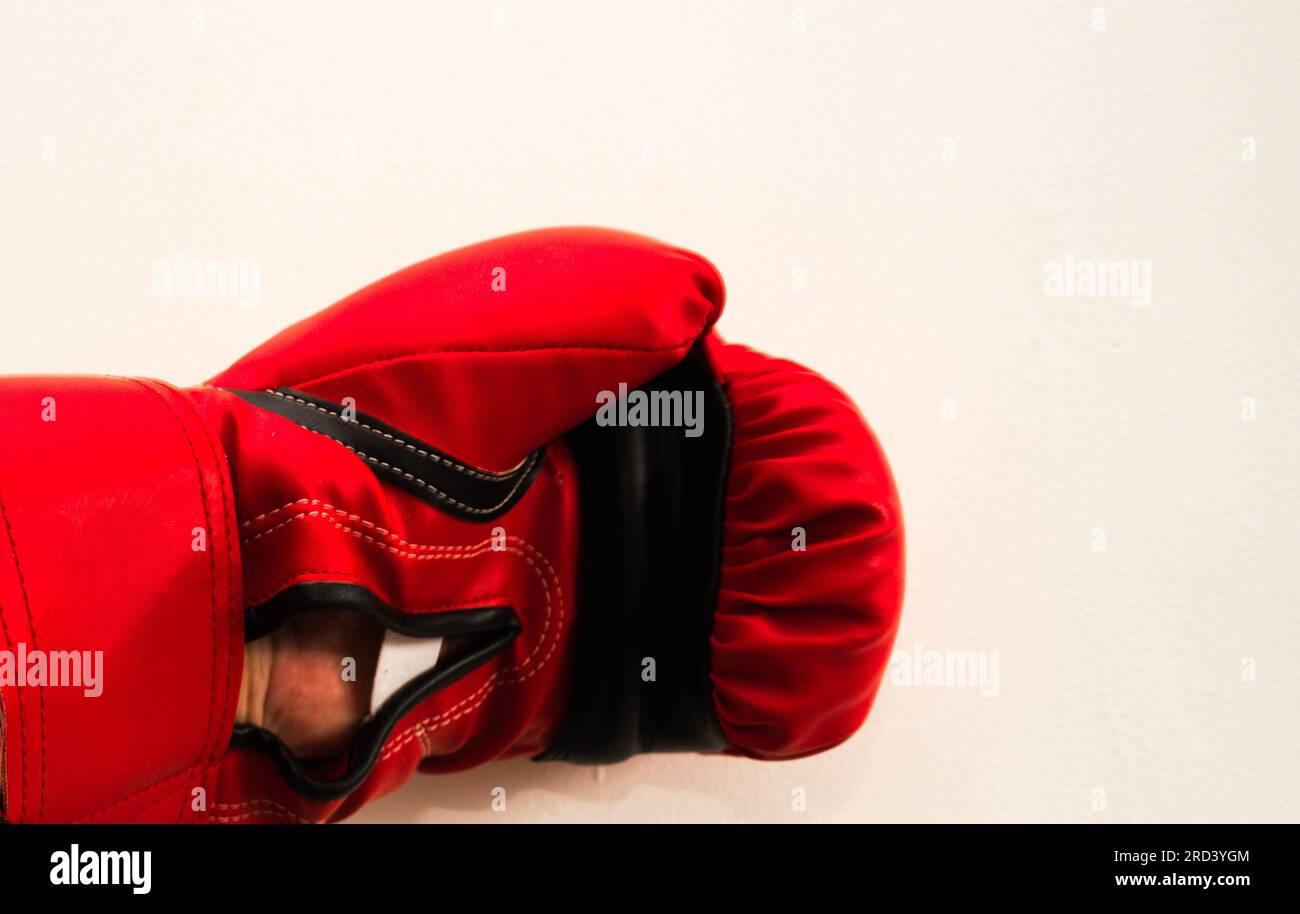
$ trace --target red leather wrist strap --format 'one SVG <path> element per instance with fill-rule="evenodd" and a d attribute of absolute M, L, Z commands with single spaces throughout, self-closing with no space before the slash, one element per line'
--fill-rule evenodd
<path fill-rule="evenodd" d="M 6 817 L 11 821 L 184 821 L 198 818 L 229 740 L 242 665 L 242 599 L 235 515 L 225 459 L 213 434 L 182 392 L 158 382 L 131 379 L 31 377 L 0 381 L 0 421 L 7 443 L 0 451 L 0 650 L 12 655 L 10 674 L 0 679 L 6 724 Z"/>

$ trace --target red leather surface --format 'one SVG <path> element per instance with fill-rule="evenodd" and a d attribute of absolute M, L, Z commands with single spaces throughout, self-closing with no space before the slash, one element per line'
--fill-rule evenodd
<path fill-rule="evenodd" d="M 5 641 L 105 650 L 105 694 L 94 700 L 48 689 L 4 689 L 10 820 L 189 818 L 190 790 L 207 787 L 205 820 L 321 821 L 401 784 L 422 761 L 429 770 L 466 767 L 501 755 L 539 751 L 563 706 L 577 539 L 575 470 L 564 446 L 552 440 L 593 413 L 600 390 L 639 385 L 675 364 L 719 316 L 723 285 L 712 267 L 700 257 L 627 233 L 577 227 L 524 233 L 439 256 L 384 279 L 277 336 L 205 386 L 180 394 L 152 381 L 11 378 L 0 384 L 0 415 L 16 443 L 0 456 L 0 487 L 15 548 L 0 548 L 0 617 Z M 396 729 L 372 777 L 343 804 L 312 804 L 288 790 L 267 760 L 247 750 L 227 752 L 242 653 L 242 610 L 300 581 L 359 582 L 402 611 L 424 613 L 490 603 L 514 606 L 523 629 L 508 651 L 425 702 Z M 502 471 L 549 442 L 544 464 L 522 501 L 490 525 L 460 521 L 377 479 L 366 463 L 340 445 L 216 388 L 258 389 L 287 386 L 343 402 L 479 467 Z M 58 398 L 58 422 L 41 426 L 41 397 Z M 209 552 L 190 552 L 191 529 L 209 529 Z M 489 548 L 493 527 L 505 529 L 505 550 Z"/>
<path fill-rule="evenodd" d="M 317 821 L 344 816 L 372 797 L 399 787 L 419 764 L 428 771 L 462 769 L 496 757 L 540 751 L 564 707 L 569 637 L 577 611 L 573 598 L 578 536 L 575 469 L 558 436 L 594 414 L 599 391 L 642 384 L 675 364 L 718 318 L 723 285 L 712 266 L 697 256 L 627 233 L 581 228 L 529 232 L 451 252 L 390 276 L 281 334 L 210 382 L 214 387 L 252 389 L 291 387 L 356 408 L 483 469 L 504 472 L 542 444 L 548 445 L 545 461 L 527 493 L 505 516 L 485 525 L 458 520 L 377 479 L 365 464 L 334 442 L 214 389 L 194 393 L 225 443 L 234 472 L 248 604 L 263 601 L 294 583 L 313 580 L 356 581 L 406 612 L 432 612 L 498 602 L 513 606 L 524 628 L 507 652 L 426 701 L 394 731 L 371 778 L 344 802 L 313 803 L 286 791 L 271 764 L 252 751 L 232 751 L 222 769 L 213 821 Z M 490 549 L 491 530 L 499 525 L 507 535 L 505 551 Z"/>
<path fill-rule="evenodd" d="M 862 724 L 879 688 L 899 622 L 904 578 L 902 517 L 897 492 L 881 447 L 849 397 L 805 366 L 715 340 L 710 351 L 726 383 L 733 410 L 732 462 L 727 487 L 722 567 L 711 654 L 715 707 L 733 753 L 764 759 L 796 758 L 823 751 L 845 740 Z M 796 527 L 803 531 L 803 549 L 794 548 Z"/>
<path fill-rule="evenodd" d="M 242 627 L 239 555 L 226 465 L 215 438 L 180 393 L 160 383 L 122 379 L 33 377 L 5 379 L 0 386 L 0 425 L 6 429 L 6 445 L 0 451 L 0 644 L 6 650 L 103 651 L 101 695 L 87 698 L 83 688 L 30 685 L 0 689 L 6 724 L 6 817 L 11 821 L 189 821 L 192 791 L 215 787 L 215 768 L 228 742 L 242 659 Z M 206 549 L 195 552 L 196 528 L 203 529 Z"/>
<path fill-rule="evenodd" d="M 212 381 L 214 385 L 255 390 L 287 385 L 336 402 L 352 396 L 362 411 L 392 422 L 412 435 L 488 470 L 509 470 L 535 447 L 559 436 L 595 413 L 595 394 L 623 380 L 633 387 L 674 366 L 720 314 L 724 288 L 715 268 L 700 256 L 638 235 L 595 228 L 536 230 L 474 245 L 427 260 L 389 276 L 277 335 Z"/>
<path fill-rule="evenodd" d="M 88 700 L 75 690 L 3 688 L 8 816 L 12 821 L 121 820 L 309 823 L 339 819 L 422 771 L 449 771 L 544 748 L 565 706 L 572 630 L 584 609 L 573 599 L 579 537 L 576 467 L 560 436 L 595 413 L 600 391 L 636 387 L 674 366 L 715 323 L 724 304 L 721 278 L 704 258 L 639 236 L 597 228 L 532 231 L 454 251 L 396 273 L 281 333 L 204 386 L 181 392 L 156 382 L 119 379 L 27 378 L 0 380 L 0 416 L 12 444 L 0 453 L 0 642 L 106 651 L 103 697 Z M 808 370 L 714 339 L 709 353 L 733 404 L 735 435 L 726 500 L 722 575 L 712 652 L 716 708 L 734 752 L 765 759 L 802 756 L 842 741 L 859 725 L 875 694 L 897 622 L 902 576 L 901 521 L 889 471 L 873 437 L 845 395 Z M 311 803 L 288 788 L 270 761 L 250 750 L 228 750 L 242 658 L 242 610 L 308 580 L 358 583 L 406 613 L 433 613 L 495 603 L 514 607 L 523 629 L 506 652 L 425 701 L 400 723 L 367 781 L 342 802 Z M 481 524 L 457 519 L 381 479 L 358 453 L 228 392 L 292 387 L 368 414 L 465 462 L 503 472 L 545 444 L 545 461 L 523 498 L 499 519 Z M 807 529 L 807 551 L 789 549 L 793 526 Z M 42 397 L 57 400 L 58 421 L 42 423 Z M 207 531 L 207 550 L 192 551 L 193 529 Z M 194 789 L 203 788 L 204 808 L 191 810 Z M 494 527 L 505 535 L 505 549 L 492 549 Z"/>
<path fill-rule="evenodd" d="M 245 562 L 246 604 L 263 602 L 291 585 L 307 581 L 346 581 L 364 585 L 389 604 L 409 613 L 432 613 L 485 605 L 509 605 L 519 618 L 523 629 L 506 652 L 428 699 L 395 730 L 371 779 L 349 798 L 347 810 L 404 782 L 422 759 L 433 757 L 438 768 L 463 768 L 502 755 L 537 752 L 564 705 L 569 635 L 576 609 L 573 599 L 578 529 L 575 472 L 564 445 L 555 442 L 527 493 L 507 515 L 483 525 L 456 519 L 401 490 L 385 485 L 356 457 L 332 441 L 220 391 L 204 390 L 195 394 L 205 412 L 218 417 L 233 465 L 248 468 L 236 474 L 236 500 L 241 506 L 240 538 Z M 257 752 L 233 750 L 223 766 L 212 814 L 215 821 L 244 821 L 250 817 L 318 821 L 341 813 L 342 803 L 312 803 L 286 790 L 274 768 Z M 493 528 L 503 530 L 503 548 L 493 549 Z"/>

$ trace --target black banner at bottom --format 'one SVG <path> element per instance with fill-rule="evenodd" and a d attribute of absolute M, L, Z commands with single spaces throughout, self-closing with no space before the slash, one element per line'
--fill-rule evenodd
<path fill-rule="evenodd" d="M 787 893 L 813 900 L 831 890 L 868 899 L 883 890 L 904 892 L 919 902 L 942 896 L 1049 898 L 1099 892 L 1181 900 L 1193 893 L 1228 901 L 1253 888 L 1287 888 L 1298 829 L 1289 825 L 1054 826 L 1050 825 L 604 826 L 342 826 L 330 827 L 0 826 L 0 896 L 7 901 L 35 892 L 66 896 L 67 901 L 125 903 L 144 898 L 210 903 L 228 897 L 332 904 L 351 899 L 370 904 L 399 893 L 447 901 L 469 891 L 485 903 L 596 900 L 619 904 L 642 900 L 757 899 L 770 902 Z"/>

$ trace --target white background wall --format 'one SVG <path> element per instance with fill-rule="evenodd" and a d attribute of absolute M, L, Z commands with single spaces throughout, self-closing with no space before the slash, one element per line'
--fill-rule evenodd
<path fill-rule="evenodd" d="M 204 1 L 84 4 L 3 3 L 0 16 L 0 372 L 125 372 L 198 382 L 276 330 L 397 267 L 468 242 L 544 224 L 593 223 L 633 229 L 699 250 L 718 263 L 730 287 L 723 335 L 811 364 L 851 391 L 888 450 L 903 496 L 911 554 L 902 649 L 997 652 L 998 689 L 885 687 L 867 726 L 847 745 L 815 759 L 782 764 L 681 757 L 644 758 L 602 771 L 514 762 L 416 783 L 365 813 L 367 821 L 1292 820 L 1299 818 L 1297 468 L 1300 464 L 1297 261 L 1300 238 L 1300 9 L 1288 2 L 674 2 L 630 3 L 432 2 L 330 6 Z M 175 256 L 254 260 L 262 271 L 259 303 L 154 296 L 153 263 Z M 1151 262 L 1152 303 L 1045 296 L 1044 263 L 1078 257 Z M 508 788 L 508 813 L 489 811 L 492 787 Z M 791 809 L 794 789 L 806 791 L 806 812 Z"/>

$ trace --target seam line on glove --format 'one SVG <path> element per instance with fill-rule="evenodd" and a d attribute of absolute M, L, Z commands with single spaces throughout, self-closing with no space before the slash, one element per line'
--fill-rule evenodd
<path fill-rule="evenodd" d="M 214 753 L 219 745 L 215 725 L 217 697 L 215 687 L 218 674 L 217 642 L 219 637 L 218 630 L 219 602 L 217 596 L 217 569 L 215 552 L 209 548 L 209 582 L 212 618 L 211 653 L 211 680 L 209 690 L 209 719 L 196 764 L 183 773 L 188 775 L 205 758 Z M 204 517 L 204 528 L 210 535 L 213 531 L 212 517 L 205 480 L 203 465 L 198 455 L 193 439 L 180 414 L 164 391 L 171 389 L 155 387 L 153 383 L 140 379 L 128 379 L 158 398 L 176 422 L 187 445 L 194 463 L 197 484 Z M 181 807 L 178 816 L 178 821 L 183 820 L 187 797 L 182 793 Z M 214 748 L 208 749 L 210 743 Z"/>
<path fill-rule="evenodd" d="M 453 498 L 426 480 L 395 467 L 349 445 L 340 439 L 298 423 L 294 423 L 305 430 L 335 442 L 362 459 L 386 470 L 393 475 L 406 479 L 428 490 L 436 497 L 468 513 L 475 514 L 491 514 L 510 501 L 521 485 L 530 478 L 530 471 L 540 456 L 540 452 L 533 452 L 525 462 L 524 471 L 515 480 L 511 488 L 500 501 L 490 507 L 478 508 L 466 504 Z"/>
<path fill-rule="evenodd" d="M 490 552 L 497 552 L 492 538 L 471 546 L 446 546 L 411 543 L 372 524 L 371 528 L 382 532 L 405 546 L 409 546 L 410 550 L 381 542 L 366 534 L 341 523 L 322 510 L 297 514 L 261 534 L 244 540 L 247 544 L 300 519 L 322 519 L 349 535 L 362 540 L 399 557 L 419 561 L 469 559 Z M 562 587 L 549 561 L 530 544 L 516 536 L 508 536 L 506 540 L 519 543 L 548 568 L 549 584 L 536 563 L 520 550 L 509 547 L 504 550 L 516 554 L 530 566 L 540 583 L 546 606 L 546 614 L 542 631 L 532 651 L 518 665 L 498 671 L 494 676 L 516 672 L 531 662 L 547 639 L 551 621 L 551 590 L 555 590 L 559 616 L 558 626 L 562 627 L 564 613 Z M 554 643 L 544 660 L 527 675 L 511 682 L 521 682 L 532 675 L 546 663 L 555 647 Z M 354 517 L 332 506 L 327 506 L 346 517 Z"/>
<path fill-rule="evenodd" d="M 267 805 L 271 808 L 257 810 L 239 815 L 213 815 L 209 817 L 212 822 L 230 823 L 243 821 L 260 816 L 268 816 L 285 819 L 299 824 L 314 825 L 319 823 L 313 820 L 305 818 L 295 813 L 272 799 L 248 801 L 238 804 L 215 804 L 214 809 L 222 808 L 233 811 L 251 806 Z"/>
<path fill-rule="evenodd" d="M 385 761 L 415 739 L 428 752 L 427 734 L 472 712 L 482 705 L 498 685 L 522 683 L 536 674 L 549 662 L 559 644 L 565 617 L 563 588 L 553 566 L 544 554 L 520 537 L 510 535 L 506 540 L 518 543 L 529 555 L 516 548 L 507 549 L 526 561 L 541 584 L 546 607 L 546 614 L 541 635 L 530 654 L 516 666 L 495 672 L 471 694 L 443 712 L 427 717 L 393 737 L 379 759 Z M 413 543 L 363 518 L 316 499 L 299 499 L 262 516 L 270 516 L 297 504 L 314 504 L 347 518 L 414 550 L 424 550 L 425 554 L 404 550 L 381 542 L 336 520 L 323 510 L 303 512 L 244 542 L 249 542 L 299 519 L 308 518 L 322 519 L 346 533 L 399 556 L 418 560 L 472 558 L 492 550 L 490 539 L 474 546 L 446 546 Z M 307 825 L 312 823 L 271 799 L 258 799 L 237 803 L 216 803 L 212 808 L 233 812 L 269 803 L 274 809 L 261 809 L 235 816 L 210 816 L 210 821 L 226 823 L 242 821 L 264 815 L 290 819 Z M 541 661 L 524 675 L 514 678 L 502 678 L 529 664 L 547 640 L 551 625 L 552 604 L 550 591 L 554 587 L 557 616 L 555 634 L 548 651 Z M 537 564 L 530 555 L 545 566 L 549 584 Z M 472 707 L 459 710 L 472 702 Z"/>
<path fill-rule="evenodd" d="M 401 447 L 435 463 L 445 465 L 468 476 L 489 482 L 506 482 L 524 470 L 529 458 L 524 459 L 512 469 L 500 472 L 484 470 L 472 470 L 456 462 L 428 452 L 412 445 L 400 438 L 377 429 L 359 420 L 345 418 L 341 414 L 298 397 L 292 396 L 273 389 L 266 389 L 265 392 L 274 396 L 297 403 L 362 428 Z"/>
<path fill-rule="evenodd" d="M 20 596 L 27 616 L 33 649 L 37 648 L 37 635 L 24 576 L 22 571 L 14 533 L 3 499 L 0 499 L 0 520 L 5 528 L 20 590 Z M 44 811 L 46 776 L 46 732 L 44 690 L 38 690 L 38 699 L 40 730 L 39 740 L 41 748 L 41 772 L 37 821 L 42 817 Z M 24 771 L 23 781 L 24 795 L 28 784 L 28 779 Z M 26 755 L 24 744 L 24 760 Z"/>
<path fill-rule="evenodd" d="M 221 541 L 224 546 L 227 584 L 224 601 L 228 623 L 224 677 L 226 681 L 226 708 L 233 708 L 237 700 L 234 667 L 237 649 L 242 654 L 242 642 L 237 629 L 242 613 L 237 614 L 236 609 L 242 609 L 242 588 L 236 590 L 236 558 L 240 550 L 238 542 L 237 512 L 233 504 L 233 483 L 225 475 L 224 452 L 217 439 L 213 429 L 206 421 L 191 398 L 184 396 L 183 401 L 188 408 L 210 451 L 212 466 L 220 492 L 220 504 L 222 527 Z M 224 747 L 219 718 L 213 736 L 212 748 L 206 755 L 206 764 L 202 758 L 195 768 L 196 777 L 201 780 L 215 776 L 220 766 Z M 177 821 L 184 821 L 189 796 L 183 790 L 181 810 Z"/>
<path fill-rule="evenodd" d="M 553 566 L 542 553 L 522 538 L 510 535 L 506 540 L 518 542 L 530 555 L 525 555 L 516 549 L 511 549 L 528 563 L 542 584 L 547 612 L 542 634 L 530 655 L 514 667 L 497 671 L 472 694 L 447 710 L 427 718 L 409 727 L 393 738 L 381 756 L 381 760 L 387 758 L 411 741 L 447 724 L 482 705 L 482 700 L 459 715 L 453 713 L 482 696 L 483 701 L 498 685 L 520 683 L 534 675 L 547 663 L 558 645 L 565 614 L 563 590 Z M 324 502 L 302 499 L 289 504 L 318 503 L 323 510 L 302 512 L 266 531 L 243 541 L 249 543 L 302 518 L 320 518 L 347 533 L 398 556 L 418 560 L 433 560 L 445 558 L 471 558 L 490 550 L 491 539 L 474 546 L 443 546 L 412 543 L 374 523 Z M 556 636 L 543 660 L 524 676 L 513 679 L 497 679 L 521 669 L 531 661 L 546 640 L 550 625 L 552 585 L 555 591 L 558 610 Z M 326 511 L 331 511 L 390 539 L 412 551 L 379 541 L 360 531 L 349 527 L 329 515 Z M 550 586 L 537 564 L 530 557 L 534 557 L 545 566 Z"/>
<path fill-rule="evenodd" d="M 386 759 L 402 749 L 414 739 L 420 739 L 422 746 L 428 746 L 425 740 L 429 733 L 444 726 L 477 709 L 499 685 L 522 683 L 540 671 L 554 654 L 559 642 L 565 615 L 562 588 L 553 567 L 543 554 L 525 541 L 517 537 L 508 537 L 519 543 L 545 565 L 555 587 L 559 606 L 556 633 L 548 652 L 539 664 L 523 676 L 511 679 L 497 679 L 499 675 L 519 670 L 535 655 L 545 637 L 544 632 L 532 654 L 515 668 L 498 671 L 475 692 L 440 714 L 432 715 L 409 727 L 392 740 L 381 755 L 381 760 Z M 541 580 L 541 572 L 528 557 L 522 556 L 528 563 Z M 548 624 L 549 628 L 550 597 L 547 592 Z M 472 702 L 472 706 L 456 713 L 460 708 Z"/>
<path fill-rule="evenodd" d="M 18 794 L 25 814 L 27 803 L 28 774 L 27 770 L 28 740 L 23 736 L 25 729 L 25 714 L 23 704 L 23 688 L 14 689 L 17 700 L 19 721 L 17 728 L 19 732 L 22 759 L 18 769 L 18 782 L 21 788 L 19 792 L 7 791 L 9 798 Z M 0 632 L 3 636 L 6 646 L 12 646 L 14 642 L 9 634 L 3 605 L 0 605 Z M 5 765 L 5 776 L 13 771 L 14 767 L 11 762 Z M 12 722 L 8 728 L 8 736 L 14 739 Z M 0 741 L 0 753 L 6 752 L 6 745 Z M 8 809 L 5 814 L 11 813 L 12 809 Z"/>
<path fill-rule="evenodd" d="M 196 768 L 192 766 L 155 782 L 128 795 L 72 820 L 70 824 L 79 824 L 86 823 L 96 817 L 104 814 L 148 792 L 160 789 L 172 783 L 189 777 Z M 140 809 L 147 810 L 161 801 L 156 801 Z"/>

